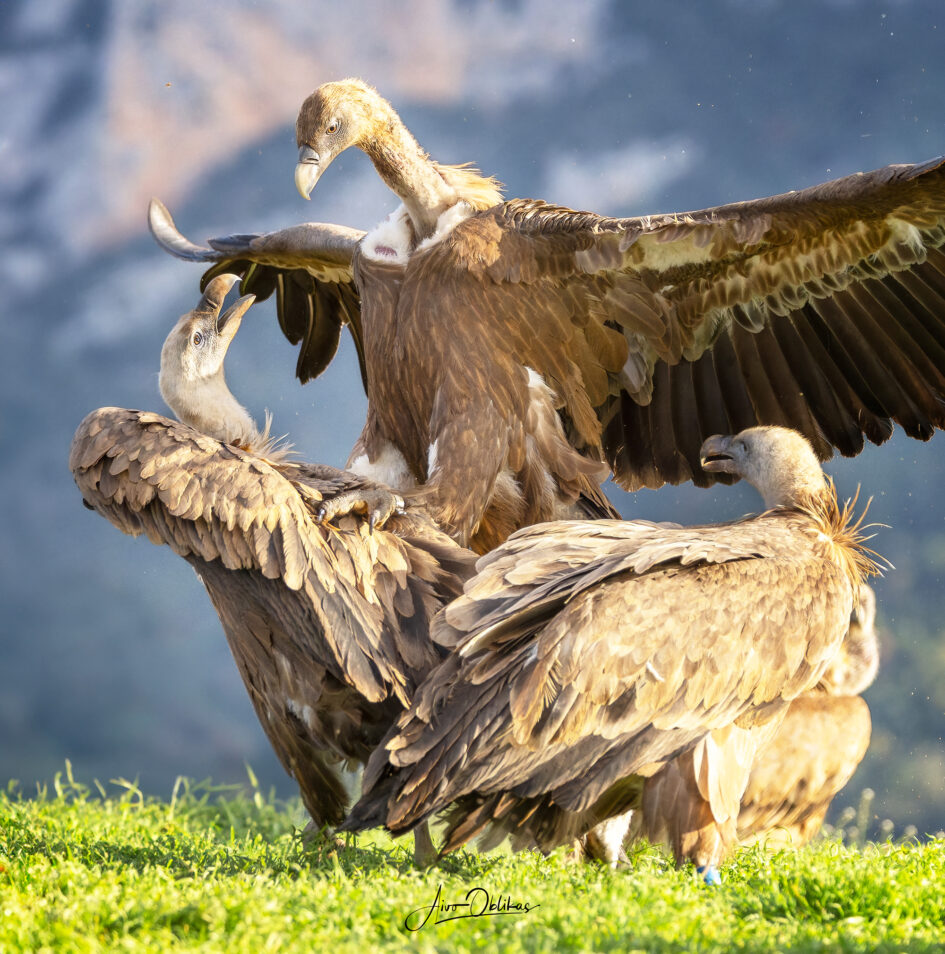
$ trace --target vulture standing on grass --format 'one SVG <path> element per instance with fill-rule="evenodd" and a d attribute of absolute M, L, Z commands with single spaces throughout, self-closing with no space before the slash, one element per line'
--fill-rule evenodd
<path fill-rule="evenodd" d="M 358 79 L 323 84 L 304 102 L 298 115 L 296 185 L 307 199 L 332 159 L 351 145 L 364 151 L 403 205 L 370 233 L 312 223 L 262 235 L 233 235 L 199 247 L 182 238 L 162 204 L 153 201 L 149 219 L 157 240 L 175 256 L 243 274 L 243 289 L 264 297 L 276 289 L 282 330 L 301 346 L 296 374 L 303 380 L 319 374 L 333 355 L 344 323 L 354 335 L 369 403 L 367 422 L 347 466 L 405 492 L 419 484 L 432 517 L 459 542 L 484 553 L 518 527 L 564 516 L 614 516 L 597 485 L 608 467 L 626 490 L 691 480 L 703 486 L 720 477 L 699 467 L 699 450 L 706 437 L 763 424 L 789 425 L 805 434 L 820 459 L 887 440 L 897 421 L 910 436 L 927 440 L 945 419 L 945 158 L 856 174 L 797 192 L 693 212 L 617 219 L 525 199 L 502 201 L 495 180 L 430 160 L 383 97 Z"/>
<path fill-rule="evenodd" d="M 849 781 L 866 753 L 872 732 L 869 706 L 859 695 L 874 681 L 880 660 L 875 629 L 875 595 L 869 586 L 863 585 L 840 654 L 830 664 L 815 690 L 798 697 L 791 705 L 774 739 L 756 756 L 738 817 L 737 832 L 741 845 L 759 841 L 771 848 L 805 845 L 819 830 L 832 800 Z"/>
<path fill-rule="evenodd" d="M 671 759 L 700 746 L 708 735 L 777 724 L 792 700 L 818 683 L 840 648 L 862 577 L 876 569 L 852 521 L 851 504 L 841 509 L 808 442 L 796 432 L 777 427 L 756 427 L 730 437 L 708 438 L 701 451 L 705 468 L 747 479 L 763 494 L 767 512 L 732 524 L 690 527 L 638 522 L 557 522 L 523 530 L 478 562 L 476 576 L 434 622 L 433 637 L 452 652 L 422 683 L 411 705 L 368 761 L 360 799 L 343 827 L 353 830 L 382 825 L 399 834 L 449 806 L 444 853 L 491 827 L 493 837 L 510 831 L 514 845 L 548 849 L 571 840 L 605 819 L 638 807 L 644 780 Z M 740 766 L 716 766 L 713 796 L 738 806 L 751 758 Z M 714 859 L 694 857 L 701 868 Z"/>
<path fill-rule="evenodd" d="M 362 763 L 412 697 L 418 682 L 445 654 L 430 641 L 432 615 L 460 593 L 475 559 L 417 511 L 395 512 L 399 500 L 388 490 L 333 468 L 287 460 L 285 450 L 260 431 L 226 386 L 222 369 L 225 353 L 252 298 L 246 296 L 221 315 L 222 301 L 236 277 L 220 276 L 209 283 L 198 308 L 180 318 L 162 350 L 160 389 L 181 422 L 154 413 L 106 407 L 90 413 L 75 432 L 69 464 L 86 503 L 124 532 L 166 544 L 192 565 L 209 593 L 260 722 L 286 771 L 295 778 L 315 826 L 342 822 L 349 799 L 338 770 L 340 763 Z M 333 502 L 351 492 L 370 504 L 371 514 L 345 516 L 334 526 L 323 521 Z M 371 528 L 372 521 L 389 517 L 383 530 Z"/>
<path fill-rule="evenodd" d="M 698 859 L 714 872 L 734 846 L 760 841 L 773 848 L 804 844 L 818 831 L 833 797 L 845 786 L 864 756 L 869 743 L 871 727 L 868 705 L 857 695 L 873 682 L 878 668 L 878 647 L 875 629 L 875 594 L 865 582 L 860 588 L 845 638 L 814 689 L 792 700 L 780 725 L 776 720 L 759 727 L 729 727 L 709 734 L 700 744 L 668 764 L 644 783 L 641 810 L 633 815 L 631 834 L 670 845 L 678 864 L 688 858 Z"/>

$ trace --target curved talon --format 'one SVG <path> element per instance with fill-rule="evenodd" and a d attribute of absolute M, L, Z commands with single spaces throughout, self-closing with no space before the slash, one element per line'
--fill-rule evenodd
<path fill-rule="evenodd" d="M 316 518 L 321 525 L 335 518 L 354 513 L 367 517 L 369 532 L 384 525 L 392 515 L 405 513 L 405 505 L 402 497 L 390 490 L 378 488 L 373 490 L 350 491 L 323 502 L 316 511 Z"/>

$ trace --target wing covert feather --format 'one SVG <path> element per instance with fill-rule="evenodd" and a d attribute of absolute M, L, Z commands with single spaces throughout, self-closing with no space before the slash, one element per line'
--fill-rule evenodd
<path fill-rule="evenodd" d="M 430 620 L 438 609 L 456 595 L 472 567 L 473 555 L 454 544 L 418 513 L 393 518 L 387 526 L 409 536 L 407 540 L 386 529 L 370 532 L 366 521 L 347 516 L 336 526 L 319 524 L 314 514 L 320 501 L 342 490 L 361 486 L 363 479 L 331 468 L 282 462 L 279 467 L 155 413 L 104 407 L 88 415 L 75 434 L 69 462 L 85 502 L 124 532 L 167 545 L 190 562 L 218 562 L 228 570 L 257 572 L 299 594 L 321 619 L 320 645 L 328 646 L 331 669 L 371 700 L 381 700 L 394 691 L 405 705 L 418 679 L 441 657 L 429 637 Z"/>

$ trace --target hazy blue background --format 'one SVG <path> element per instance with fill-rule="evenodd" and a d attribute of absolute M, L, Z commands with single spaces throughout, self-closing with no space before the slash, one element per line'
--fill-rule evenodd
<path fill-rule="evenodd" d="M 945 9 L 940 0 L 748 0 L 621 2 L 407 2 L 112 2 L 30 0 L 0 3 L 0 281 L 4 290 L 0 330 L 0 784 L 15 777 L 27 790 L 71 761 L 84 780 L 138 776 L 146 789 L 167 795 L 177 774 L 227 781 L 245 779 L 244 760 L 287 795 L 292 791 L 259 730 L 209 601 L 191 570 L 168 550 L 125 537 L 83 507 L 66 465 L 71 435 L 85 412 L 104 403 L 163 410 L 156 379 L 161 341 L 176 317 L 196 301 L 199 271 L 159 252 L 145 230 L 148 197 L 163 197 L 191 237 L 260 230 L 313 218 L 369 228 L 397 204 L 358 152 L 340 158 L 305 204 L 294 191 L 294 115 L 302 99 L 321 81 L 360 74 L 391 99 L 422 144 L 441 161 L 472 161 L 507 184 L 509 195 L 536 196 L 613 215 L 682 210 L 781 192 L 895 161 L 918 161 L 945 151 Z M 852 461 L 830 465 L 845 493 L 861 481 L 876 520 L 891 524 L 876 543 L 898 568 L 878 584 L 885 663 L 869 696 L 875 719 L 874 746 L 845 798 L 872 784 L 879 814 L 933 832 L 945 826 L 945 703 L 943 438 L 924 445 L 899 438 Z M 266 304 L 255 307 L 230 353 L 230 385 L 257 415 L 267 406 L 306 457 L 339 466 L 361 427 L 364 402 L 349 346 L 322 379 L 301 389 L 291 376 L 295 358 Z M 625 514 L 689 521 L 731 517 L 756 507 L 749 491 L 673 489 L 620 498 Z"/>

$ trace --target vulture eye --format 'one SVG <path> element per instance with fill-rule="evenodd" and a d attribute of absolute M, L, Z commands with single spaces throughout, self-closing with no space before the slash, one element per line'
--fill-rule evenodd
<path fill-rule="evenodd" d="M 203 340 L 202 334 L 197 330 L 193 335 L 192 339 L 194 346 L 200 346 Z"/>
<path fill-rule="evenodd" d="M 338 129 L 340 124 L 337 119 L 333 119 L 327 124 L 326 131 L 331 134 L 335 133 Z"/>

